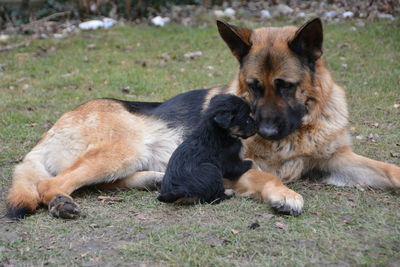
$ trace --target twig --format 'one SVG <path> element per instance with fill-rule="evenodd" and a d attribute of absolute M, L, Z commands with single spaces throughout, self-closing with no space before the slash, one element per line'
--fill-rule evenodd
<path fill-rule="evenodd" d="M 68 11 L 63 12 L 55 13 L 43 18 L 29 23 L 25 25 L 23 25 L 23 28 L 27 27 L 28 29 L 30 26 L 34 26 L 43 22 L 45 22 L 53 19 L 59 17 L 66 15 L 68 15 L 72 12 Z"/>
<path fill-rule="evenodd" d="M 18 48 L 22 47 L 26 47 L 30 45 L 30 44 L 29 40 L 28 42 L 24 42 L 14 45 L 9 45 L 4 47 L 0 47 L 0 52 L 3 52 Z"/>

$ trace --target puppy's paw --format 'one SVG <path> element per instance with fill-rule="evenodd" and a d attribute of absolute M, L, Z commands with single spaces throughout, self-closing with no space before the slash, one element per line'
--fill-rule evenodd
<path fill-rule="evenodd" d="M 224 194 L 230 198 L 231 197 L 235 196 L 235 191 L 232 189 L 225 189 Z"/>
<path fill-rule="evenodd" d="M 53 197 L 49 204 L 49 211 L 51 215 L 57 218 L 70 219 L 75 219 L 79 217 L 80 213 L 79 207 L 78 206 L 69 196 L 60 194 Z"/>

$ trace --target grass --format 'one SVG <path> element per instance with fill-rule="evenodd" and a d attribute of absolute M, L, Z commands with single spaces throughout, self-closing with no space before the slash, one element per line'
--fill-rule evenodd
<path fill-rule="evenodd" d="M 319 185 L 308 181 L 299 181 L 289 186 L 303 195 L 306 201 L 304 214 L 297 218 L 275 215 L 267 205 L 245 198 L 235 198 L 214 206 L 206 205 L 179 207 L 161 204 L 155 199 L 156 193 L 133 190 L 105 192 L 89 189 L 80 190 L 73 196 L 81 206 L 84 216 L 74 222 L 51 218 L 44 209 L 20 222 L 12 222 L 0 217 L 0 265 L 140 265 L 218 266 L 225 265 L 255 266 L 366 265 L 399 265 L 400 241 L 400 195 L 378 190 L 361 191 L 354 189 Z M 227 83 L 234 77 L 237 64 L 213 27 L 201 29 L 178 26 L 159 28 L 144 26 L 119 26 L 106 31 L 86 32 L 64 39 L 34 40 L 29 47 L 1 54 L 0 64 L 6 64 L 0 76 L 0 192 L 4 196 L 9 186 L 13 166 L 34 146 L 42 133 L 64 113 L 81 103 L 97 97 L 111 97 L 132 100 L 137 99 L 147 101 L 163 100 L 183 91 Z M 390 152 L 400 153 L 400 110 L 392 106 L 400 101 L 400 26 L 398 20 L 391 23 L 371 23 L 354 31 L 352 23 L 325 26 L 325 54 L 334 78 L 347 90 L 351 119 L 350 133 L 355 136 L 377 135 L 374 141 L 368 138 L 354 140 L 355 151 L 366 156 L 400 165 L 400 159 L 391 156 Z M 105 203 L 96 200 L 101 194 L 121 197 L 123 202 Z M 193 59 L 184 59 L 183 54 L 191 51 L 203 51 L 203 56 Z M 3 213 L 5 207 L 2 201 L 0 207 Z"/>

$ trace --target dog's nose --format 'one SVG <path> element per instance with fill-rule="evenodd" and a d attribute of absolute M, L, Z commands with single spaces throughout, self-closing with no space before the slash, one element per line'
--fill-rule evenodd
<path fill-rule="evenodd" d="M 259 126 L 258 132 L 262 137 L 267 138 L 274 136 L 278 134 L 278 130 L 276 126 L 274 124 L 268 123 L 261 123 Z"/>

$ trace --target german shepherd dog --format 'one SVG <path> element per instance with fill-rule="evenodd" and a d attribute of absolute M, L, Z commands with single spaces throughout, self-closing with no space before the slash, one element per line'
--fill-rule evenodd
<path fill-rule="evenodd" d="M 104 183 L 111 187 L 140 188 L 152 188 L 161 181 L 168 161 L 173 151 L 191 131 L 213 96 L 222 93 L 234 93 L 250 102 L 260 123 L 258 134 L 253 137 L 246 139 L 244 157 L 252 159 L 261 170 L 251 169 L 234 182 L 226 181 L 225 186 L 233 188 L 237 194 L 252 196 L 268 203 L 278 211 L 294 215 L 299 214 L 304 206 L 302 196 L 286 187 L 282 182 L 291 182 L 303 176 L 318 175 L 327 183 L 342 186 L 366 186 L 380 188 L 400 189 L 400 167 L 363 157 L 352 152 L 350 138 L 347 131 L 348 115 L 345 93 L 332 79 L 322 55 L 323 32 L 321 20 L 317 18 L 308 22 L 299 28 L 290 26 L 276 28 L 272 27 L 255 29 L 240 28 L 217 20 L 219 33 L 239 62 L 239 72 L 229 86 L 186 92 L 162 103 L 145 103 L 103 99 L 93 100 L 63 115 L 15 169 L 12 185 L 7 198 L 10 216 L 17 218 L 34 211 L 41 203 L 48 206 L 53 217 L 74 218 L 79 217 L 79 208 L 69 195 L 82 186 Z"/>
<path fill-rule="evenodd" d="M 251 116 L 251 107 L 241 98 L 231 94 L 218 94 L 212 98 L 209 105 L 193 133 L 174 151 L 168 163 L 162 183 L 158 200 L 164 202 L 171 203 L 175 202 L 187 204 L 199 202 L 216 204 L 230 197 L 225 192 L 223 178 L 235 181 L 242 175 L 251 168 L 253 164 L 251 160 L 244 160 L 241 158 L 242 144 L 240 138 L 245 139 L 257 133 L 257 123 Z"/>

